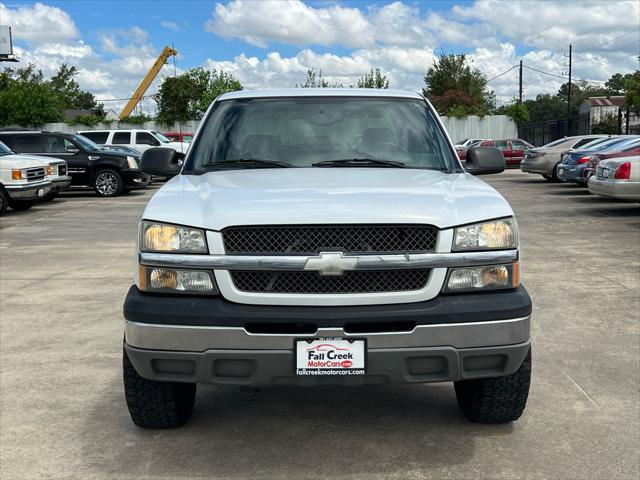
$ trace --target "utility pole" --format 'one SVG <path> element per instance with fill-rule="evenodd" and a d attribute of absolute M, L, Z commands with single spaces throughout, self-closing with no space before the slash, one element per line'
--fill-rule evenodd
<path fill-rule="evenodd" d="M 524 61 L 520 60 L 519 67 L 519 103 L 522 103 L 523 97 L 523 62 Z"/>
<path fill-rule="evenodd" d="M 569 50 L 569 56 L 568 54 L 569 61 L 568 68 L 569 66 L 568 75 L 568 99 L 567 120 L 567 136 L 570 136 L 571 132 L 570 126 L 571 120 L 571 88 L 572 66 L 572 46 L 570 43 Z"/>

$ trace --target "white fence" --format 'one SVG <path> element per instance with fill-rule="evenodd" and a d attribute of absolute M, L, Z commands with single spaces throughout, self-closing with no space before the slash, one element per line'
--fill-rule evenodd
<path fill-rule="evenodd" d="M 155 130 L 161 132 L 177 132 L 194 133 L 200 122 L 197 120 L 168 125 L 153 121 L 146 122 L 142 124 L 131 124 L 116 122 L 117 121 L 101 123 L 92 126 L 80 125 L 71 125 L 64 123 L 51 123 L 43 125 L 42 130 L 54 132 L 74 133 L 78 131 L 85 130 L 123 129 L 144 129 Z"/>
<path fill-rule="evenodd" d="M 492 115 L 483 117 L 471 116 L 461 118 L 451 117 L 442 117 L 444 125 L 454 142 L 467 138 L 492 139 L 517 137 L 517 128 L 515 123 L 508 117 L 504 115 Z M 195 120 L 168 125 L 152 121 L 137 125 L 116 122 L 102 123 L 94 126 L 70 125 L 63 123 L 52 123 L 44 126 L 43 130 L 73 133 L 79 130 L 119 129 L 149 129 L 164 132 L 185 132 L 194 133 L 200 121 Z"/>
<path fill-rule="evenodd" d="M 517 127 L 514 121 L 505 115 L 489 115 L 484 117 L 472 116 L 459 118 L 453 117 L 441 117 L 444 124 L 453 142 L 457 142 L 461 140 L 469 138 L 488 139 L 496 139 L 517 138 L 518 134 Z"/>

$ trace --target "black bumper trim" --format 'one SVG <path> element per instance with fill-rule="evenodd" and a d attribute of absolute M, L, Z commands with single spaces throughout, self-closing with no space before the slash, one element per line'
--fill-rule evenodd
<path fill-rule="evenodd" d="M 429 301 L 413 303 L 384 305 L 338 306 L 323 307 L 313 306 L 281 306 L 236 304 L 219 297 L 201 297 L 154 295 L 142 293 L 133 285 L 127 295 L 123 310 L 125 319 L 134 322 L 169 325 L 242 327 L 259 324 L 312 324 L 319 328 L 352 326 L 359 323 L 368 324 L 391 322 L 412 322 L 419 325 L 478 322 L 519 318 L 529 316 L 532 310 L 531 300 L 523 285 L 511 291 L 441 295 Z"/>

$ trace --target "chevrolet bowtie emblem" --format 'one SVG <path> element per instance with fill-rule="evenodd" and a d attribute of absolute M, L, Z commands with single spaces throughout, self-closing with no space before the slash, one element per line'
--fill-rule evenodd
<path fill-rule="evenodd" d="M 345 257 L 342 252 L 322 252 L 316 257 L 308 258 L 303 270 L 312 271 L 316 271 L 323 276 L 340 276 L 345 271 L 353 270 L 358 262 L 358 257 Z"/>

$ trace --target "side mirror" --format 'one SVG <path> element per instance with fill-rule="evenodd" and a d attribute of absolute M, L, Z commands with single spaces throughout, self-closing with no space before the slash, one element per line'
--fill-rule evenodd
<path fill-rule="evenodd" d="M 500 173 L 504 171 L 506 167 L 505 159 L 502 153 L 499 149 L 492 147 L 470 148 L 467 152 L 465 168 L 467 172 L 476 175 Z"/>
<path fill-rule="evenodd" d="M 178 174 L 181 168 L 178 162 L 178 156 L 176 151 L 169 148 L 156 147 L 146 150 L 142 155 L 140 165 L 140 169 L 143 173 L 154 176 L 165 177 L 172 177 Z"/>
<path fill-rule="evenodd" d="M 150 142 L 151 145 L 155 146 L 159 146 L 161 145 L 160 141 L 154 138 Z"/>

